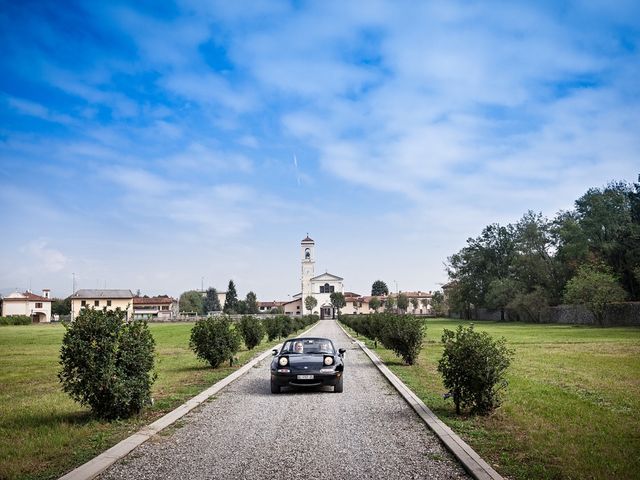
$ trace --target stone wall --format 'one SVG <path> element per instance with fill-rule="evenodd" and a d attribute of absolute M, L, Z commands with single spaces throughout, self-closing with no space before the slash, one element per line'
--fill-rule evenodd
<path fill-rule="evenodd" d="M 548 307 L 541 312 L 541 323 L 568 324 L 595 325 L 595 319 L 591 312 L 583 306 L 579 305 L 558 305 L 560 306 Z M 609 305 L 605 314 L 604 326 L 640 326 L 640 302 L 623 302 Z M 500 321 L 500 311 L 479 308 L 472 311 L 472 315 L 475 320 Z M 461 318 L 458 314 L 452 313 L 452 318 Z M 508 319 L 507 311 L 504 316 Z"/>

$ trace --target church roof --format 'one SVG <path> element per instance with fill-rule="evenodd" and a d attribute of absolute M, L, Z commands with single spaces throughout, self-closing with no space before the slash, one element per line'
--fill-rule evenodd
<path fill-rule="evenodd" d="M 305 244 L 306 243 L 315 243 L 307 234 L 306 238 L 303 239 L 301 243 Z"/>
<path fill-rule="evenodd" d="M 339 281 L 343 280 L 343 278 L 326 272 L 309 279 L 312 281 L 330 280 Z"/>

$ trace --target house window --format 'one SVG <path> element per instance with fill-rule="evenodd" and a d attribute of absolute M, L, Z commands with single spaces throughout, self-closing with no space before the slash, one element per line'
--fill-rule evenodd
<path fill-rule="evenodd" d="M 94 302 L 94 306 L 99 306 L 99 300 L 95 300 Z"/>
<path fill-rule="evenodd" d="M 39 309 L 43 308 L 43 304 L 40 302 L 39 302 L 35 304 L 35 308 L 38 309 Z"/>
<path fill-rule="evenodd" d="M 165 305 L 164 305 L 160 308 L 163 310 L 169 310 L 169 306 Z"/>
<path fill-rule="evenodd" d="M 107 300 L 107 306 L 111 306 L 111 300 Z"/>
<path fill-rule="evenodd" d="M 86 307 L 86 302 L 87 301 L 83 300 L 81 302 L 81 307 Z"/>

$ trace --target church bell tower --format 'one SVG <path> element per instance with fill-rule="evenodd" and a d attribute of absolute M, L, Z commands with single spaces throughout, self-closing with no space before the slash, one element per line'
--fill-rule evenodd
<path fill-rule="evenodd" d="M 315 260 L 315 243 L 307 234 L 306 238 L 301 241 L 301 251 L 302 255 L 301 264 L 301 289 L 303 305 L 304 305 L 304 301 L 307 296 L 312 294 L 311 280 L 314 276 Z"/>

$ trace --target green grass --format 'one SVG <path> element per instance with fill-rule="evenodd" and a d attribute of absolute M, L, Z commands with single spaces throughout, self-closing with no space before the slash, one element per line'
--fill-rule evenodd
<path fill-rule="evenodd" d="M 55 478 L 90 459 L 228 375 L 262 351 L 279 342 L 263 343 L 250 352 L 244 348 L 237 354 L 238 365 L 213 369 L 195 357 L 188 347 L 192 323 L 149 324 L 156 343 L 156 369 L 158 377 L 153 387 L 154 405 L 133 419 L 108 423 L 93 418 L 88 410 L 71 400 L 61 389 L 57 376 L 59 369 L 59 352 L 65 328 L 59 324 L 19 326 L 5 326 L 0 328 L 0 479 L 42 479 Z"/>
<path fill-rule="evenodd" d="M 475 322 L 477 331 L 486 331 L 495 337 L 504 336 L 516 354 L 508 376 L 510 384 L 502 406 L 491 415 L 486 417 L 456 416 L 452 401 L 443 399 L 444 388 L 436 365 L 442 353 L 440 339 L 444 328 L 455 329 L 457 325 L 470 323 L 456 320 L 427 320 L 427 339 L 416 366 L 404 366 L 390 351 L 380 348 L 374 350 L 387 364 L 439 417 L 460 435 L 501 474 L 516 479 L 544 478 L 551 479 L 623 479 L 640 478 L 640 328 L 602 328 L 514 323 Z"/>

